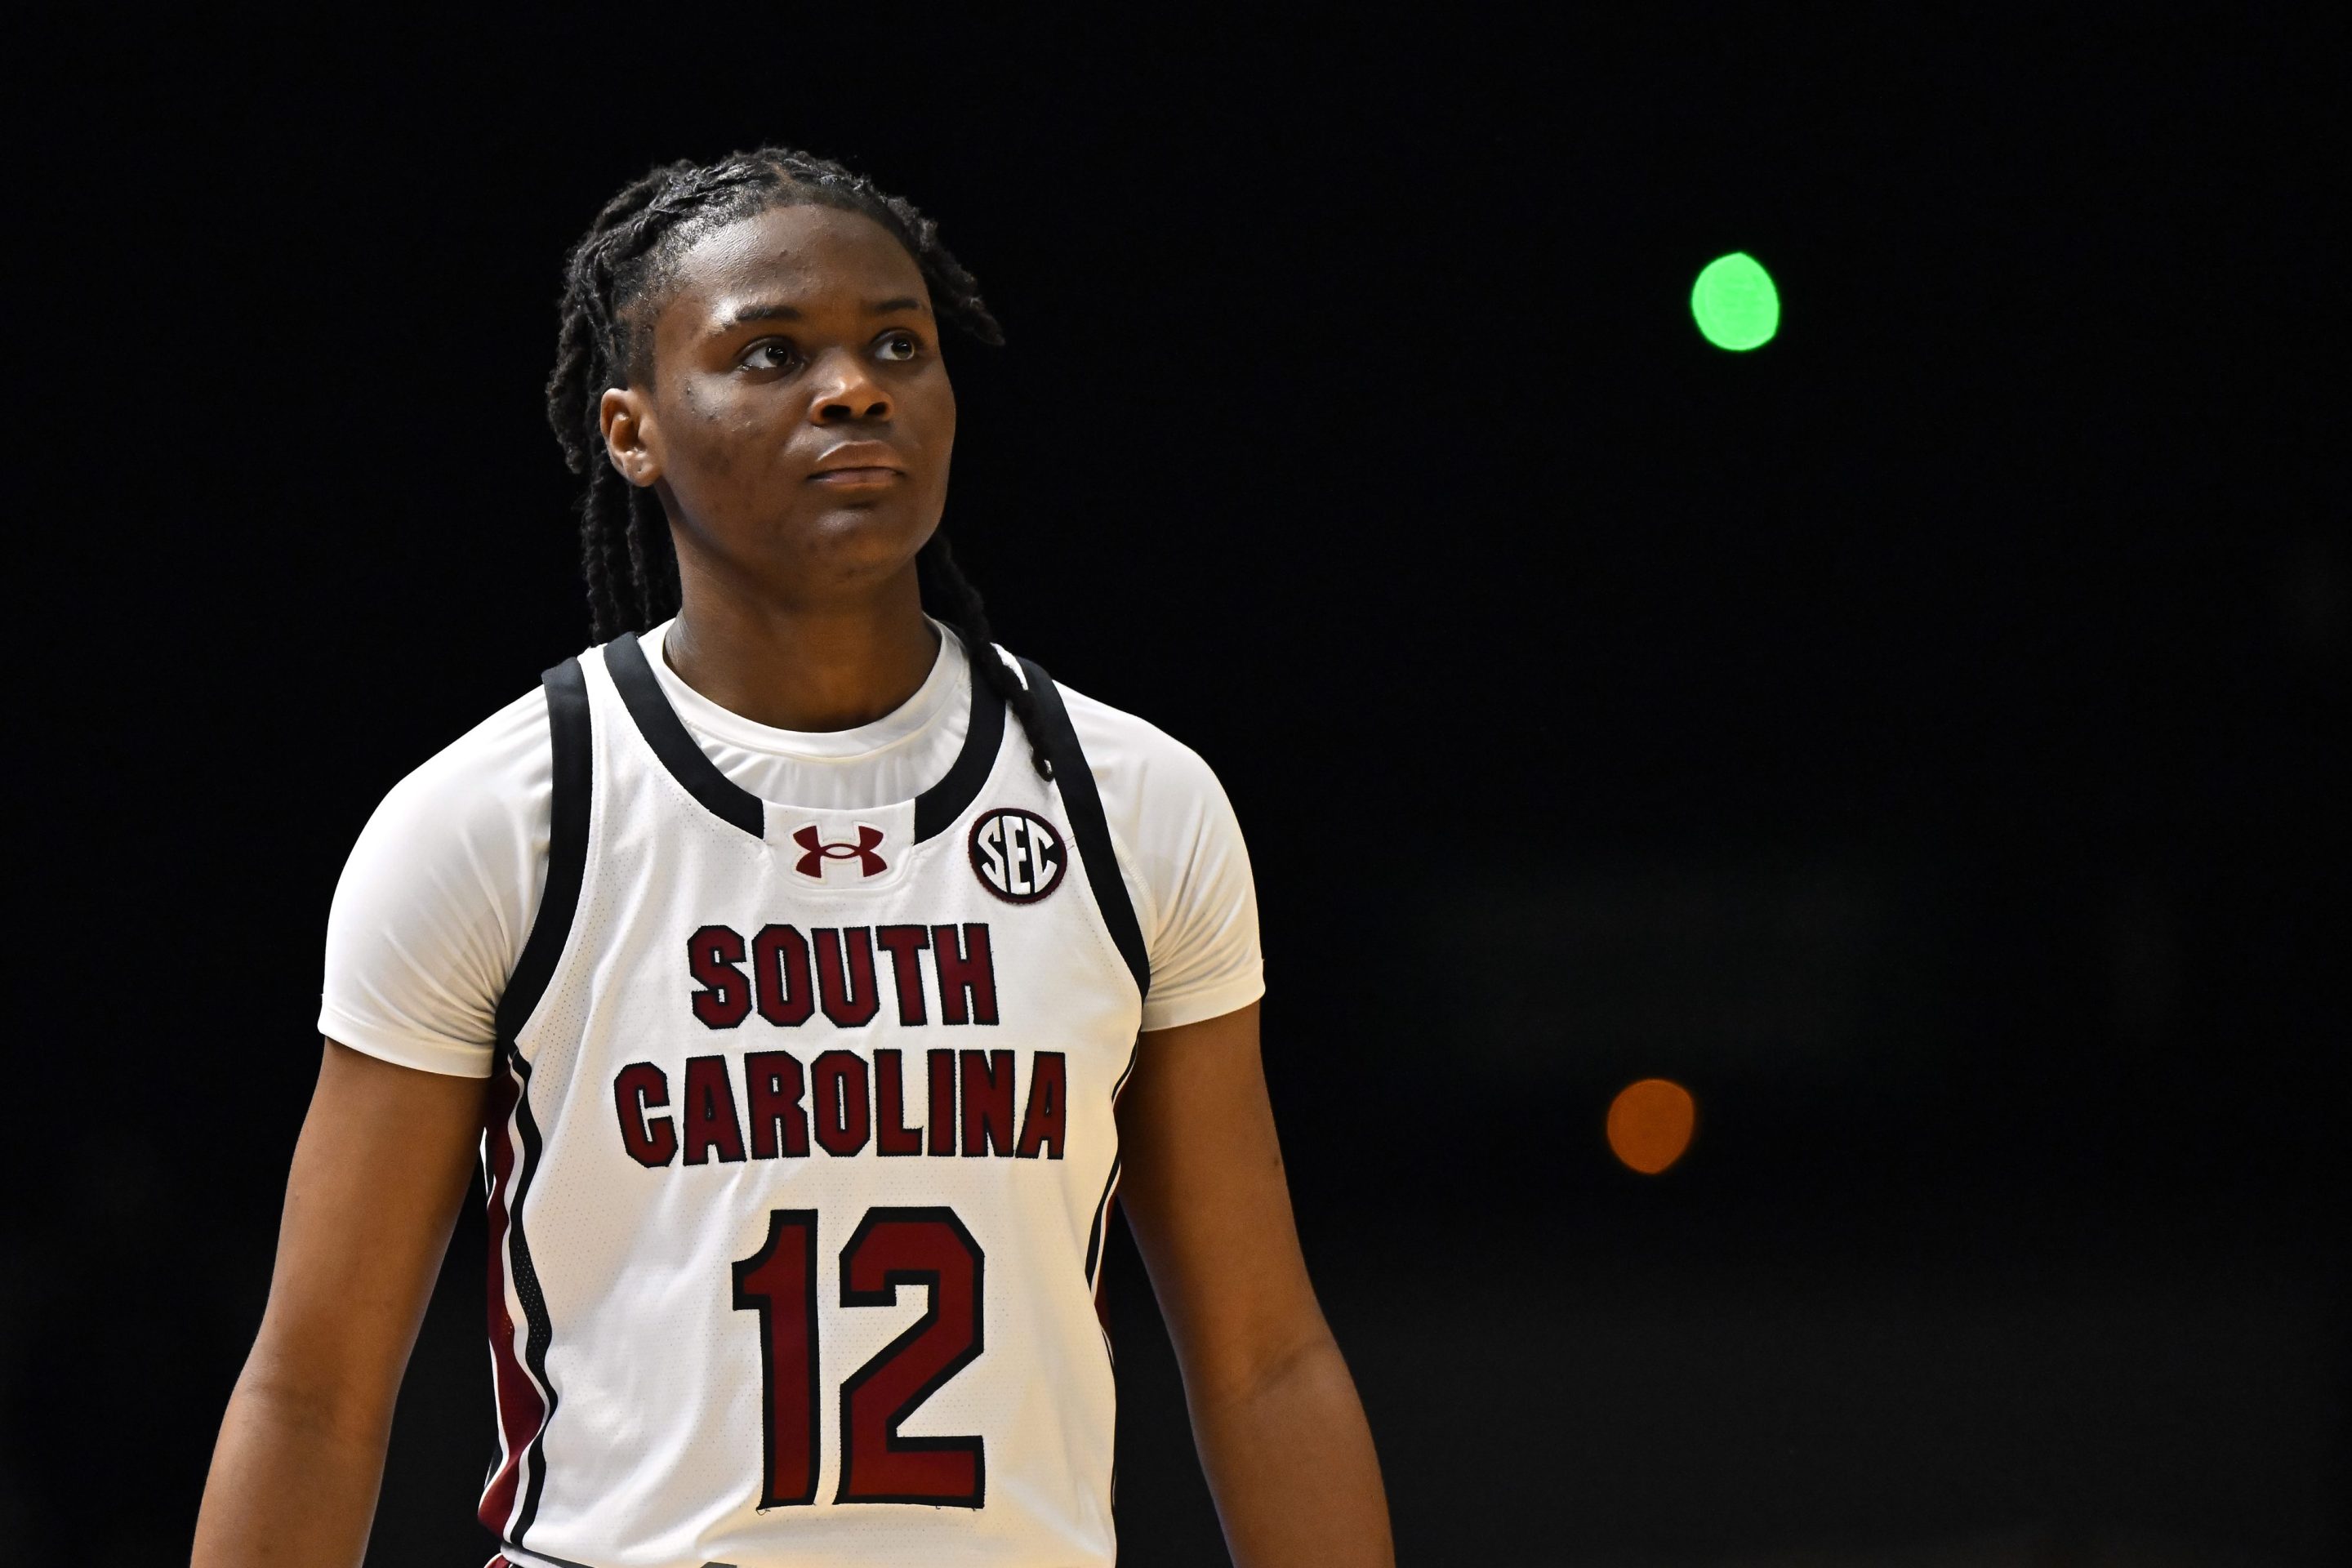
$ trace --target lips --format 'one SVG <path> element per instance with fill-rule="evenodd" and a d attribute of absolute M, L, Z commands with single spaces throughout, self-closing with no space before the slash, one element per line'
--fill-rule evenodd
<path fill-rule="evenodd" d="M 889 484 L 906 477 L 903 463 L 895 449 L 880 442 L 854 442 L 836 446 L 819 457 L 809 480 L 835 489 Z"/>

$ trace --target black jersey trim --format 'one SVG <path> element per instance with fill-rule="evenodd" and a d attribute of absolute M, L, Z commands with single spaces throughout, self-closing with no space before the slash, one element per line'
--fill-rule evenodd
<path fill-rule="evenodd" d="M 971 671 L 971 700 L 965 742 L 955 762 L 940 780 L 916 798 L 914 837 L 918 843 L 934 837 L 956 823 L 976 799 L 998 761 L 1005 722 L 1005 704 L 1003 696 L 985 679 L 976 663 Z M 972 659 L 998 658 L 992 647 L 969 651 Z"/>
<path fill-rule="evenodd" d="M 1113 1161 L 1091 1222 L 1086 1254 L 1085 1275 L 1090 1288 L 1098 1288 L 1100 1283 L 1099 1265 L 1102 1259 L 1106 1228 L 1111 1211 L 1111 1205 L 1122 1171 L 1123 1158 L 1115 1152 Z M 1131 1046 L 1126 1064 L 1114 1084 L 1110 1097 L 1114 1112 L 1139 1058 L 1140 1043 L 1139 1037 Z"/>
<path fill-rule="evenodd" d="M 765 813 L 763 802 L 727 778 L 697 743 L 663 695 L 636 634 L 625 632 L 604 646 L 605 665 L 640 732 L 669 773 L 710 812 L 757 838 L 764 838 Z"/>
<path fill-rule="evenodd" d="M 1034 701 L 1045 745 L 1094 898 L 1111 938 L 1134 977 L 1140 996 L 1148 996 L 1151 977 L 1148 951 L 1113 849 L 1098 790 L 1057 688 L 1044 668 L 1024 658 L 1020 662 Z"/>
<path fill-rule="evenodd" d="M 552 775 L 548 868 L 540 906 L 524 947 L 498 1005 L 495 1026 L 499 1041 L 512 1044 L 549 985 L 575 915 L 586 865 L 593 775 L 592 728 L 584 673 L 576 657 L 543 672 L 551 730 Z"/>
<path fill-rule="evenodd" d="M 663 693 L 636 633 L 621 635 L 604 646 L 605 664 L 636 727 L 667 769 L 707 810 L 759 839 L 765 837 L 765 803 L 726 777 L 691 736 Z M 971 710 L 964 743 L 946 775 L 915 799 L 915 838 L 919 842 L 934 837 L 957 822 L 977 796 L 995 765 L 1004 727 L 1004 700 L 975 669 L 972 673 Z"/>
<path fill-rule="evenodd" d="M 1084 1271 L 1088 1286 L 1092 1288 L 1099 1283 L 1098 1266 L 1101 1260 L 1106 1226 L 1110 1212 L 1110 1205 L 1122 1169 L 1122 1157 L 1115 1155 L 1102 1192 L 1095 1209 L 1087 1240 Z"/>
<path fill-rule="evenodd" d="M 526 1534 L 535 1520 L 546 1480 L 544 1437 L 561 1402 L 546 1369 L 546 1355 L 551 1344 L 552 1324 L 524 1230 L 524 1209 L 543 1156 L 543 1140 L 529 1107 L 530 1067 L 510 1041 L 507 1048 L 518 1081 L 514 1121 L 523 1146 L 508 1212 L 508 1238 L 516 1293 L 524 1309 L 527 1326 L 524 1363 L 541 1390 L 546 1407 L 526 1449 L 523 1500 L 508 1540 L 526 1550 Z"/>
<path fill-rule="evenodd" d="M 592 720 L 583 670 L 575 657 L 542 673 L 550 715 L 552 769 L 548 870 L 539 909 L 520 959 L 499 1001 L 496 1016 L 499 1045 L 517 1082 L 513 1120 L 522 1145 L 508 1203 L 507 1240 L 516 1293 L 524 1309 L 527 1327 L 524 1363 L 541 1389 L 545 1406 L 523 1457 L 523 1498 L 509 1539 L 520 1548 L 537 1511 L 545 1482 L 544 1435 L 560 1402 L 544 1364 L 553 1331 L 524 1231 L 524 1209 L 542 1155 L 542 1139 L 528 1103 L 530 1068 L 519 1047 L 519 1034 L 549 985 L 576 913 L 586 868 L 593 777 Z"/>

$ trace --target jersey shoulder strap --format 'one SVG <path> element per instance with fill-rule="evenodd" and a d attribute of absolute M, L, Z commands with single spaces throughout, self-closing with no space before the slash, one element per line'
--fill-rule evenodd
<path fill-rule="evenodd" d="M 527 941 L 497 1008 L 496 1024 L 499 1049 L 509 1050 L 550 983 L 576 912 L 586 865 L 593 774 L 590 704 L 583 671 L 576 656 L 542 673 L 549 711 L 552 761 L 552 785 L 548 866 L 543 892 Z"/>
<path fill-rule="evenodd" d="M 1018 660 L 1034 697 L 1043 732 L 1039 738 L 1053 768 L 1092 892 L 1109 933 L 1135 979 L 1140 995 L 1148 996 L 1151 978 L 1148 950 L 1118 865 L 1098 790 L 1058 689 L 1049 675 L 1034 662 L 1024 658 Z"/>

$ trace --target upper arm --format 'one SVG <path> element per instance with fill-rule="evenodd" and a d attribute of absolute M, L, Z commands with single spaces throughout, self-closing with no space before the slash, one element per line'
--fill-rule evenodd
<path fill-rule="evenodd" d="M 1259 1007 L 1254 1003 L 1233 1013 L 1142 1036 L 1135 1069 L 1118 1108 L 1123 1166 L 1120 1194 L 1195 1401 L 1247 1391 L 1280 1367 L 1289 1356 L 1328 1335 L 1298 1246 L 1283 1163 L 1259 1058 Z"/>
<path fill-rule="evenodd" d="M 289 1173 L 269 1301 L 247 1378 L 364 1420 L 385 1419 L 467 1184 L 481 1123 L 486 1080 L 424 1072 L 385 1062 L 329 1039 Z"/>
<path fill-rule="evenodd" d="M 1258 1000 L 1264 992 L 1256 900 L 1247 849 L 1228 796 L 1205 760 L 1154 726 L 1064 687 L 1064 694 L 1096 780 L 1150 953 L 1150 973 L 1135 1068 L 1118 1102 L 1123 1203 L 1195 1398 L 1250 1388 L 1290 1354 L 1327 1333 L 1299 1254 L 1282 1160 L 1259 1059 Z"/>

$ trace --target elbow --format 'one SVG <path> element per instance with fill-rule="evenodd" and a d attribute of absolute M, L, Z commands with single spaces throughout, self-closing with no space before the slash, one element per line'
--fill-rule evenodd
<path fill-rule="evenodd" d="M 1231 1356 L 1203 1378 L 1198 1404 L 1210 1410 L 1254 1405 L 1302 1378 L 1311 1378 L 1335 1367 L 1342 1379 L 1348 1378 L 1344 1359 L 1329 1329 L 1318 1314 L 1315 1321 L 1290 1334 L 1270 1337 Z"/>
<path fill-rule="evenodd" d="M 369 1377 L 351 1367 L 289 1353 L 266 1333 L 254 1346 L 231 1396 L 231 1405 L 251 1417 L 285 1431 L 331 1442 L 377 1441 L 389 1432 L 397 1381 Z"/>

